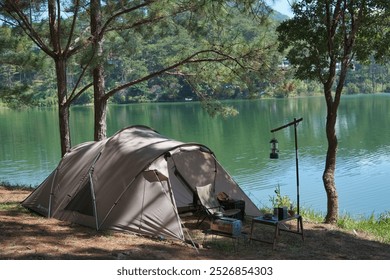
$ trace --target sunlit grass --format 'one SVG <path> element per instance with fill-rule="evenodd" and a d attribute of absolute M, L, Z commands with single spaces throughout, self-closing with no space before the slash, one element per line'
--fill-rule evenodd
<path fill-rule="evenodd" d="M 349 214 L 344 215 L 339 219 L 338 224 L 339 227 L 344 229 L 351 230 L 360 231 L 372 234 L 378 240 L 385 243 L 390 243 L 390 210 L 379 215 L 377 219 L 373 214 L 368 218 L 352 218 Z"/>
<path fill-rule="evenodd" d="M 316 222 L 320 223 L 324 221 L 324 219 L 325 215 L 323 213 L 316 211 L 312 209 L 306 208 L 301 208 L 300 210 L 300 214 L 304 219 L 312 222 Z"/>
<path fill-rule="evenodd" d="M 21 204 L 17 202 L 2 202 L 4 203 L 0 203 L 0 211 L 6 211 L 22 213 L 26 214 L 30 214 L 31 212 L 27 209 L 21 206 Z"/>
<path fill-rule="evenodd" d="M 339 228 L 347 230 L 353 230 L 362 232 L 370 234 L 377 240 L 381 242 L 390 244 L 390 211 L 380 214 L 377 219 L 373 214 L 369 217 L 363 217 L 357 218 L 353 217 L 349 214 L 344 214 L 339 217 L 337 224 Z M 324 222 L 325 218 L 325 214 L 316 212 L 314 210 L 306 209 L 302 209 L 301 214 L 305 220 L 316 222 Z"/>
<path fill-rule="evenodd" d="M 0 203 L 0 211 L 8 211 L 17 209 L 18 205 L 18 203 Z"/>

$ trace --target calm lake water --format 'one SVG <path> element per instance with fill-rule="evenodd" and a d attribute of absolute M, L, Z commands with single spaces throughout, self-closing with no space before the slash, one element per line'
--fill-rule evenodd
<path fill-rule="evenodd" d="M 272 137 L 270 130 L 302 117 L 303 121 L 297 126 L 299 151 L 300 195 L 301 206 L 324 212 L 326 208 L 326 197 L 322 181 L 326 150 L 325 126 L 326 110 L 323 96 L 310 98 L 244 101 L 230 102 L 240 112 L 238 116 L 226 119 L 209 117 L 198 103 L 163 104 L 111 105 L 108 112 L 108 135 L 114 134 L 117 130 L 130 125 L 141 124 L 153 127 L 162 134 L 181 141 L 202 143 L 212 149 L 221 163 L 259 207 L 270 206 L 270 199 L 276 186 L 280 185 L 282 193 L 296 199 L 295 155 L 294 146 L 294 130 L 292 126 L 275 133 L 280 151 L 278 160 L 269 160 L 269 142 Z M 379 95 L 343 96 L 339 111 L 337 129 L 339 144 L 336 178 L 341 214 L 346 213 L 356 216 L 378 215 L 390 209 L 390 94 Z M 0 108 L 0 181 L 18 184 L 39 185 L 57 165 L 60 159 L 60 154 L 57 113 L 57 109 L 32 109 L 17 111 Z M 93 110 L 89 107 L 73 107 L 71 114 L 71 132 L 73 145 L 93 139 Z"/>

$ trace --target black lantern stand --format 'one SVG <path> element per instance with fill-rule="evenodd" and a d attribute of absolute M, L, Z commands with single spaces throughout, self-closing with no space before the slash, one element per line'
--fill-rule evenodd
<path fill-rule="evenodd" d="M 294 121 L 280 127 L 271 130 L 271 133 L 273 133 L 280 130 L 288 127 L 292 125 L 294 125 L 295 146 L 295 152 L 296 170 L 296 174 L 297 194 L 297 214 L 299 215 L 300 211 L 299 194 L 299 175 L 298 154 L 298 145 L 297 132 L 296 128 L 299 122 L 300 122 L 304 119 L 302 118 L 298 119 L 294 118 Z M 270 159 L 277 159 L 278 157 L 278 149 L 277 151 L 278 145 L 278 141 L 274 138 L 270 141 L 271 147 Z"/>

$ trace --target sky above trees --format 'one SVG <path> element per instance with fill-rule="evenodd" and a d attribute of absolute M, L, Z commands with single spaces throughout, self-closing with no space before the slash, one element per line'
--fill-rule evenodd
<path fill-rule="evenodd" d="M 281 13 L 290 17 L 294 16 L 291 10 L 290 3 L 293 1 L 291 0 L 268 0 L 269 3 L 272 8 Z"/>

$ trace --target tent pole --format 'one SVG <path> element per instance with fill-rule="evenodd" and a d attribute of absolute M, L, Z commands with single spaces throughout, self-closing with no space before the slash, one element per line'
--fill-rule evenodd
<path fill-rule="evenodd" d="M 93 202 L 93 209 L 95 217 L 96 229 L 97 230 L 99 230 L 98 218 L 96 202 L 96 198 L 94 190 L 93 179 L 92 181 L 92 176 L 93 168 L 90 173 L 89 171 L 90 188 L 91 193 Z"/>
<path fill-rule="evenodd" d="M 56 177 L 58 169 L 59 168 L 56 168 L 53 180 L 52 181 L 51 187 L 50 190 L 49 198 L 48 213 L 48 218 L 51 218 L 51 208 L 52 202 L 53 190 L 54 184 Z"/>
<path fill-rule="evenodd" d="M 90 186 L 91 189 L 90 189 L 92 197 L 93 203 L 96 227 L 96 230 L 99 230 L 99 226 L 97 209 L 96 202 L 96 198 L 94 190 L 94 186 L 92 178 L 92 174 L 93 174 L 96 163 L 100 157 L 102 153 L 102 151 L 101 149 L 98 155 L 97 155 L 92 164 L 88 173 L 89 174 Z"/>

